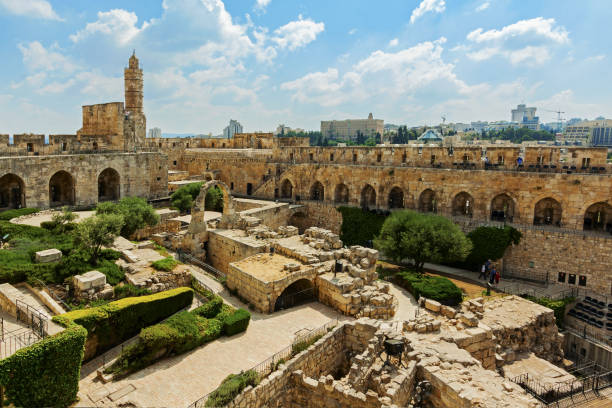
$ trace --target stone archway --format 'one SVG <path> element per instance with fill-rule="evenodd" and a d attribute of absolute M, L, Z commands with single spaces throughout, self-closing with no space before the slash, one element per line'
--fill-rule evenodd
<path fill-rule="evenodd" d="M 10 173 L 0 177 L 0 208 L 7 209 L 18 208 L 22 208 L 26 206 L 25 201 L 25 184 L 21 178 L 14 174 Z"/>
<path fill-rule="evenodd" d="M 452 216 L 463 216 L 472 217 L 474 208 L 474 199 L 469 193 L 465 192 L 459 192 L 454 198 L 452 204 Z"/>
<path fill-rule="evenodd" d="M 311 223 L 308 218 L 304 212 L 298 211 L 292 215 L 289 219 L 287 225 L 297 227 L 299 234 L 303 234 L 305 230 L 311 226 Z"/>
<path fill-rule="evenodd" d="M 315 181 L 315 183 L 311 186 L 310 193 L 310 200 L 319 201 L 324 201 L 325 196 L 324 195 L 324 187 L 319 181 Z"/>
<path fill-rule="evenodd" d="M 49 185 L 49 199 L 50 207 L 62 206 L 75 204 L 75 185 L 73 176 L 65 171 L 62 170 L 57 172 L 50 178 Z"/>
<path fill-rule="evenodd" d="M 206 195 L 209 189 L 216 187 L 222 191 L 223 197 L 223 207 L 222 216 L 219 224 L 219 228 L 229 228 L 235 222 L 236 216 L 229 187 L 224 183 L 218 180 L 212 180 L 202 185 L 200 192 L 193 204 L 191 214 L 191 220 L 188 231 L 191 235 L 191 239 L 197 241 L 192 243 L 192 247 L 207 240 L 207 227 L 205 217 L 206 199 Z"/>
<path fill-rule="evenodd" d="M 118 172 L 112 168 L 108 168 L 103 170 L 98 177 L 98 202 L 107 201 L 114 201 L 120 199 L 120 177 Z"/>
<path fill-rule="evenodd" d="M 512 222 L 514 217 L 515 209 L 515 204 L 513 199 L 507 194 L 503 193 L 498 195 L 494 197 L 491 203 L 491 220 L 498 221 L 505 221 Z"/>
<path fill-rule="evenodd" d="M 293 186 L 290 180 L 288 179 L 284 179 L 281 184 L 281 198 L 287 199 L 291 199 L 293 196 Z"/>
<path fill-rule="evenodd" d="M 612 233 L 612 206 L 605 202 L 599 202 L 589 206 L 585 213 L 584 220 L 583 229 L 586 230 L 603 231 Z"/>
<path fill-rule="evenodd" d="M 281 294 L 276 299 L 274 303 L 274 311 L 277 311 L 290 308 L 316 299 L 314 284 L 308 279 L 304 278 L 295 281 L 285 288 Z"/>
<path fill-rule="evenodd" d="M 360 204 L 363 209 L 369 209 L 376 208 L 376 193 L 374 189 L 371 185 L 367 184 L 361 191 L 361 197 Z"/>
<path fill-rule="evenodd" d="M 534 216 L 533 225 L 549 225 L 560 226 L 561 221 L 562 217 L 562 209 L 561 205 L 558 201 L 553 198 L 549 197 L 541 199 L 537 202 L 534 208 Z"/>
<path fill-rule="evenodd" d="M 404 193 L 402 189 L 401 188 L 396 186 L 391 189 L 389 193 L 388 205 L 389 209 L 397 209 L 404 208 Z"/>
<path fill-rule="evenodd" d="M 343 183 L 339 183 L 341 184 L 336 185 L 334 193 L 334 202 L 337 203 L 347 204 L 349 201 L 349 192 L 348 187 Z"/>
<path fill-rule="evenodd" d="M 418 204 L 418 210 L 421 212 L 437 212 L 437 204 L 434 190 L 426 189 L 420 194 Z"/>

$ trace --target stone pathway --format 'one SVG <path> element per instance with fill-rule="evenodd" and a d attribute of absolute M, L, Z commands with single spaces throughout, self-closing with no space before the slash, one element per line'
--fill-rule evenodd
<path fill-rule="evenodd" d="M 223 337 L 183 355 L 163 360 L 122 380 L 105 384 L 96 379 L 96 371 L 87 369 L 88 374 L 80 381 L 79 405 L 88 406 L 112 406 L 124 403 L 131 403 L 139 407 L 186 407 L 192 402 L 214 390 L 228 374 L 246 370 L 265 360 L 291 344 L 297 331 L 305 329 L 317 329 L 332 319 L 349 320 L 332 309 L 317 302 L 304 305 L 269 315 L 253 313 L 251 322 L 246 332 L 230 337 Z M 232 298 L 225 298 L 233 304 L 238 303 Z"/>

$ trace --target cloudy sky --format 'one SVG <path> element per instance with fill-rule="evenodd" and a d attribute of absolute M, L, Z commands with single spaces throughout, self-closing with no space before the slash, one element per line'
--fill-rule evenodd
<path fill-rule="evenodd" d="M 0 61 L 0 133 L 73 133 L 81 126 L 81 105 L 123 100 L 123 69 L 134 48 L 145 72 L 145 110 L 149 127 L 160 126 L 164 132 L 220 133 L 231 117 L 240 121 L 247 131 L 272 130 L 279 124 L 318 130 L 320 119 L 364 118 L 370 112 L 387 123 L 415 125 L 439 123 L 442 115 L 454 123 L 478 120 L 510 120 L 510 107 L 522 102 L 537 106 L 543 122 L 555 121 L 556 115 L 544 109 L 565 111 L 564 118 L 612 116 L 612 29 L 610 0 L 281 0 L 0 0 Z"/>

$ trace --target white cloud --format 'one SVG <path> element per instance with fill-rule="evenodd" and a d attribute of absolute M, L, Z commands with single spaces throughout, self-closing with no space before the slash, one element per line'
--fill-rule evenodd
<path fill-rule="evenodd" d="M 98 19 L 94 22 L 88 23 L 84 29 L 79 31 L 75 34 L 69 36 L 72 41 L 76 43 L 81 41 L 95 34 L 100 33 L 107 36 L 113 37 L 118 44 L 123 45 L 129 42 L 150 24 L 146 22 L 138 29 L 137 24 L 138 18 L 136 14 L 122 9 L 113 9 L 106 12 L 99 11 L 97 15 Z"/>
<path fill-rule="evenodd" d="M 349 36 L 350 35 L 354 35 L 357 31 L 357 30 L 358 29 L 354 28 L 348 31 Z"/>
<path fill-rule="evenodd" d="M 485 10 L 489 8 L 490 6 L 490 2 L 486 1 L 480 5 L 475 9 L 476 12 L 480 12 Z"/>
<path fill-rule="evenodd" d="M 268 6 L 271 1 L 272 0 L 256 0 L 255 9 L 256 11 L 265 12 L 266 7 Z"/>
<path fill-rule="evenodd" d="M 604 60 L 606 56 L 602 54 L 598 55 L 596 55 L 588 57 L 586 59 L 587 62 L 591 62 L 600 61 Z"/>
<path fill-rule="evenodd" d="M 37 92 L 43 94 L 55 94 L 62 93 L 75 84 L 76 81 L 74 79 L 70 79 L 65 82 L 53 82 L 39 89 Z"/>
<path fill-rule="evenodd" d="M 422 16 L 428 12 L 441 13 L 445 11 L 445 0 L 422 0 L 418 7 L 413 10 L 410 19 L 410 23 L 414 23 L 418 18 Z"/>
<path fill-rule="evenodd" d="M 556 26 L 555 18 L 545 19 L 542 16 L 527 20 L 522 20 L 504 27 L 500 30 L 492 29 L 484 32 L 481 27 L 467 34 L 467 39 L 474 42 L 479 43 L 494 41 L 503 41 L 512 38 L 522 36 L 531 35 L 545 39 L 551 40 L 557 43 L 565 43 L 569 42 L 569 34 L 565 28 L 561 26 Z"/>
<path fill-rule="evenodd" d="M 390 47 L 394 47 L 398 45 L 399 44 L 399 40 L 397 38 L 393 38 L 393 39 L 389 41 L 388 46 Z"/>
<path fill-rule="evenodd" d="M 292 21 L 280 27 L 274 31 L 275 36 L 271 40 L 276 42 L 281 49 L 287 48 L 292 51 L 298 48 L 302 47 L 315 40 L 318 34 L 324 31 L 325 26 L 323 22 L 317 23 L 310 19 L 304 19 L 300 14 L 297 21 Z"/>
<path fill-rule="evenodd" d="M 551 59 L 550 52 L 547 47 L 541 46 L 526 46 L 526 47 L 514 50 L 506 50 L 496 47 L 487 47 L 467 54 L 467 57 L 475 61 L 483 61 L 498 56 L 508 59 L 513 65 L 517 65 L 521 64 L 526 65 L 540 65 Z"/>
<path fill-rule="evenodd" d="M 53 9 L 50 3 L 45 0 L 0 0 L 0 6 L 4 7 L 9 12 L 13 14 L 18 15 L 52 20 L 63 21 Z"/>
<path fill-rule="evenodd" d="M 58 52 L 47 49 L 38 41 L 34 41 L 26 44 L 19 44 L 18 47 L 22 53 L 24 65 L 30 70 L 35 71 L 58 71 L 67 73 L 73 72 L 77 67 L 69 58 Z M 54 46 L 53 48 L 58 48 Z"/>

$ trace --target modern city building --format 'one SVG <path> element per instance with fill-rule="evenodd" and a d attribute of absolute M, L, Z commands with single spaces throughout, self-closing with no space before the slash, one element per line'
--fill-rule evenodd
<path fill-rule="evenodd" d="M 243 126 L 236 120 L 230 119 L 229 125 L 223 129 L 223 137 L 227 139 L 231 139 L 237 133 L 243 133 Z"/>
<path fill-rule="evenodd" d="M 535 107 L 528 107 L 524 104 L 519 104 L 516 109 L 511 109 L 511 121 L 518 123 L 520 127 L 525 127 L 531 130 L 539 130 L 540 127 L 539 122 L 539 117 L 535 116 L 537 108 Z"/>
<path fill-rule="evenodd" d="M 360 134 L 366 137 L 374 137 L 378 134 L 383 135 L 384 131 L 384 120 L 380 119 L 374 119 L 372 113 L 370 113 L 367 119 L 354 119 L 325 121 L 321 121 L 321 132 L 324 139 L 332 139 L 355 140 L 359 134 Z"/>
<path fill-rule="evenodd" d="M 162 136 L 162 131 L 160 128 L 156 127 L 149 129 L 148 133 L 148 137 L 151 138 L 161 138 Z"/>
<path fill-rule="evenodd" d="M 580 142 L 583 144 L 590 144 L 594 146 L 610 146 L 610 136 L 612 125 L 612 120 L 608 119 L 604 119 L 602 120 L 598 120 L 584 121 L 566 126 L 565 131 L 563 134 L 563 141 L 571 143 Z"/>

